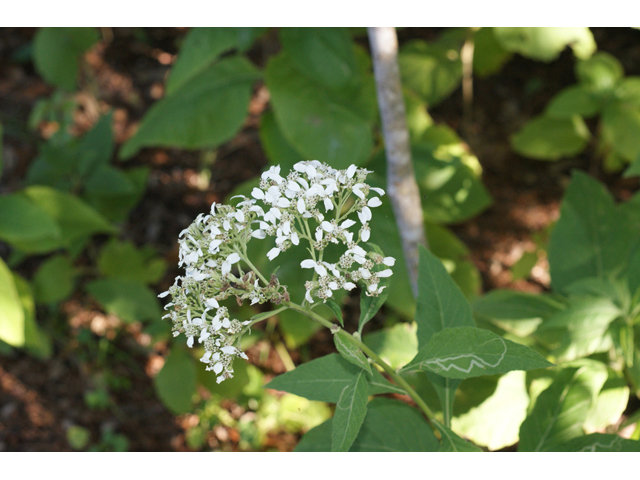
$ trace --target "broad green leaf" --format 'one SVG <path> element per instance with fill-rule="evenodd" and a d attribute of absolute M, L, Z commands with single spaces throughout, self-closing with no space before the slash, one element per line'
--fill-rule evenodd
<path fill-rule="evenodd" d="M 543 320 L 562 310 L 564 305 L 548 296 L 539 294 L 532 294 L 510 290 L 494 290 L 479 297 L 472 302 L 474 315 L 487 320 L 507 332 L 522 337 L 526 337 L 534 333 Z"/>
<path fill-rule="evenodd" d="M 520 371 L 513 371 L 502 376 L 498 382 L 497 389 L 488 399 L 464 414 L 454 417 L 452 421 L 452 428 L 459 433 L 478 445 L 488 447 L 489 450 L 497 450 L 517 443 L 519 427 L 526 416 L 529 399 L 525 383 L 525 373 Z"/>
<path fill-rule="evenodd" d="M 25 342 L 25 316 L 18 291 L 12 273 L 0 257 L 0 340 L 14 347 L 22 347 Z"/>
<path fill-rule="evenodd" d="M 120 195 L 104 195 L 94 194 L 85 191 L 84 197 L 93 207 L 110 220 L 115 221 L 124 221 L 128 216 L 129 212 L 140 200 L 146 189 L 150 168 L 146 166 L 142 166 L 129 169 L 123 172 L 134 189 L 133 192 Z"/>
<path fill-rule="evenodd" d="M 599 112 L 600 106 L 597 100 L 587 87 L 580 85 L 573 85 L 564 89 L 552 98 L 545 110 L 545 114 L 550 117 L 570 119 L 576 115 L 584 117 L 591 117 Z"/>
<path fill-rule="evenodd" d="M 303 156 L 290 145 L 284 137 L 276 121 L 272 111 L 269 110 L 262 115 L 260 127 L 260 142 L 270 164 L 276 165 L 280 165 L 284 172 L 292 170 L 294 164 L 304 160 Z"/>
<path fill-rule="evenodd" d="M 462 379 L 483 375 L 489 375 L 516 370 L 528 370 L 553 366 L 536 352 L 522 345 L 506 340 L 490 331 L 471 327 L 452 327 L 433 334 L 430 339 L 419 351 L 415 358 L 403 369 L 404 371 L 419 370 L 429 371 L 445 377 Z"/>
<path fill-rule="evenodd" d="M 616 97 L 623 102 L 635 107 L 640 107 L 640 77 L 636 76 L 626 76 L 618 84 L 615 91 Z"/>
<path fill-rule="evenodd" d="M 393 368 L 397 369 L 405 365 L 414 358 L 418 351 L 418 345 L 416 331 L 416 324 L 403 323 L 399 323 L 390 328 L 375 331 L 364 336 L 362 341 Z"/>
<path fill-rule="evenodd" d="M 608 274 L 621 270 L 628 258 L 632 240 L 636 234 L 632 231 L 625 212 L 619 207 L 615 206 L 612 198 L 603 185 L 578 170 L 573 172 L 572 180 L 565 193 L 560 212 L 560 219 L 551 231 L 548 253 L 552 286 L 555 291 L 562 291 L 572 283 L 583 278 L 594 277 L 604 278 Z"/>
<path fill-rule="evenodd" d="M 473 65 L 474 73 L 481 77 L 487 76 L 493 74 L 498 73 L 502 66 L 511 58 L 512 54 L 504 49 L 497 40 L 494 34 L 492 27 L 483 27 L 476 32 L 473 38 L 474 42 L 473 61 Z"/>
<path fill-rule="evenodd" d="M 4 241 L 16 248 L 26 253 L 43 253 L 60 247 L 62 242 L 62 233 L 58 224 L 46 210 L 42 208 L 35 202 L 18 194 L 0 196 L 0 240 Z"/>
<path fill-rule="evenodd" d="M 354 378 L 343 390 L 337 403 L 332 425 L 332 451 L 337 452 L 345 452 L 349 450 L 359 432 L 365 417 L 367 411 L 368 393 L 369 389 L 366 380 L 364 371 L 360 371 Z"/>
<path fill-rule="evenodd" d="M 583 427 L 584 423 L 596 397 L 606 380 L 607 376 L 606 367 L 598 362 L 589 361 L 580 366 L 563 369 L 548 388 L 537 397 L 534 407 L 520 427 L 519 438 L 519 451 L 523 452 L 532 451 L 547 451 L 550 445 L 566 442 L 585 433 Z"/>
<path fill-rule="evenodd" d="M 362 369 L 346 361 L 339 354 L 329 354 L 298 366 L 295 370 L 280 375 L 274 378 L 265 388 L 284 391 L 313 400 L 322 401 L 330 403 L 337 403 L 343 390 Z M 402 390 L 388 382 L 377 370 L 373 369 L 373 376 L 367 375 L 367 381 L 370 385 L 370 394 L 385 393 L 400 393 Z"/>
<path fill-rule="evenodd" d="M 344 331 L 342 329 L 333 335 L 335 346 L 342 357 L 349 362 L 361 368 L 371 374 L 372 374 L 371 367 L 367 359 L 359 347 L 349 340 Z"/>
<path fill-rule="evenodd" d="M 345 28 L 299 28 L 280 28 L 279 33 L 283 48 L 297 69 L 327 87 L 332 88 L 339 88 L 354 80 L 358 73 L 358 69 L 354 52 L 354 44 Z"/>
<path fill-rule="evenodd" d="M 561 442 L 554 444 L 549 447 L 549 451 L 558 452 L 640 452 L 640 441 L 626 439 L 616 435 L 610 434 L 594 433 L 589 435 L 581 436 L 565 442 Z"/>
<path fill-rule="evenodd" d="M 457 435 L 454 431 L 436 421 L 435 425 L 441 435 L 439 452 L 481 452 L 481 449 Z"/>
<path fill-rule="evenodd" d="M 536 337 L 548 344 L 560 361 L 570 361 L 577 358 L 585 357 L 594 353 L 607 351 L 612 345 L 611 338 L 607 333 L 610 324 L 623 313 L 609 298 L 603 297 L 581 296 L 573 298 L 567 308 L 548 318 L 536 331 Z"/>
<path fill-rule="evenodd" d="M 632 163 L 625 171 L 623 175 L 624 178 L 627 178 L 635 176 L 640 176 L 640 155 L 638 155 L 638 156 Z"/>
<path fill-rule="evenodd" d="M 286 310 L 278 314 L 278 326 L 284 338 L 286 344 L 288 348 L 294 349 L 309 342 L 315 333 L 322 329 L 322 326 L 318 323 L 302 317 L 299 313 L 291 310 Z M 318 312 L 321 316 L 326 312 Z M 330 315 L 327 313 L 326 318 Z"/>
<path fill-rule="evenodd" d="M 602 134 L 604 139 L 612 145 L 616 152 L 623 158 L 629 162 L 635 161 L 640 155 L 640 108 L 619 103 L 615 103 L 605 107 L 602 117 Z"/>
<path fill-rule="evenodd" d="M 624 376 L 621 372 L 607 368 L 608 377 L 591 408 L 585 421 L 584 427 L 586 432 L 596 432 L 615 424 L 619 421 L 628 404 L 630 391 Z"/>
<path fill-rule="evenodd" d="M 63 255 L 56 255 L 48 259 L 40 266 L 33 279 L 33 284 L 36 298 L 39 303 L 51 303 L 63 300 L 70 295 L 74 287 L 75 272 L 72 264 L 68 257 Z"/>
<path fill-rule="evenodd" d="M 385 302 L 388 296 L 388 286 L 389 282 L 388 278 L 385 278 L 380 281 L 379 285 L 382 287 L 386 287 L 378 296 L 372 296 L 368 295 L 368 291 L 366 289 L 362 289 L 361 294 L 360 304 L 359 333 L 361 333 L 364 325 L 370 321 L 380 309 Z"/>
<path fill-rule="evenodd" d="M 306 158 L 315 158 L 327 163 L 336 168 L 345 168 L 351 164 L 360 164 L 369 157 L 373 146 L 372 123 L 362 111 L 356 96 L 342 97 L 322 88 L 308 77 L 298 71 L 289 57 L 282 53 L 271 58 L 267 66 L 265 75 L 277 124 L 286 140 Z"/>
<path fill-rule="evenodd" d="M 36 321 L 36 308 L 32 291 L 27 281 L 15 273 L 13 276 L 18 295 L 24 312 L 24 349 L 31 355 L 42 360 L 46 360 L 51 358 L 53 351 L 51 339 L 47 334 L 40 329 Z"/>
<path fill-rule="evenodd" d="M 124 144 L 120 153 L 121 158 L 130 158 L 141 148 L 149 146 L 168 146 L 193 149 L 206 147 L 212 148 L 232 138 L 245 120 L 253 83 L 259 77 L 259 73 L 251 63 L 243 57 L 235 56 L 220 61 L 205 69 L 181 86 L 179 90 L 154 104 L 145 116 L 136 134 Z"/>
<path fill-rule="evenodd" d="M 425 131 L 434 124 L 433 120 L 428 112 L 426 103 L 415 93 L 407 88 L 403 88 L 403 93 L 407 126 L 410 136 L 410 142 L 415 142 L 424 135 Z"/>
<path fill-rule="evenodd" d="M 158 301 L 154 292 L 137 281 L 117 278 L 105 278 L 92 281 L 86 285 L 87 290 L 104 308 L 109 313 L 116 315 L 126 322 L 131 322 L 149 320 L 154 320 L 160 318 L 162 314 Z"/>
<path fill-rule="evenodd" d="M 112 127 L 113 115 L 111 112 L 100 118 L 93 128 L 82 137 L 79 143 L 78 153 L 80 158 L 78 168 L 78 172 L 82 175 L 86 175 L 98 167 L 109 164 L 115 149 L 115 145 Z"/>
<path fill-rule="evenodd" d="M 76 86 L 78 71 L 78 61 L 80 56 L 99 39 L 95 28 L 85 27 L 46 27 L 40 29 L 35 35 L 33 47 L 33 57 L 35 66 L 39 73 L 49 82 L 68 91 L 73 90 Z"/>
<path fill-rule="evenodd" d="M 172 95 L 181 86 L 204 70 L 224 52 L 236 47 L 239 34 L 238 27 L 219 27 L 215 28 L 193 27 L 185 38 L 176 61 L 171 70 L 167 83 L 167 95 Z"/>
<path fill-rule="evenodd" d="M 515 151 L 523 156 L 540 160 L 557 160 L 561 158 L 574 156 L 583 150 L 586 146 L 590 137 L 589 131 L 583 120 L 577 116 L 570 118 L 555 118 L 543 115 L 537 117 L 530 121 L 518 132 L 511 137 L 511 144 Z"/>
<path fill-rule="evenodd" d="M 342 314 L 342 310 L 340 306 L 332 299 L 326 299 L 324 304 L 331 309 L 335 316 L 335 317 L 343 328 L 344 328 L 344 322 Z"/>
<path fill-rule="evenodd" d="M 398 55 L 398 64 L 403 85 L 417 94 L 427 103 L 430 108 L 436 105 L 447 97 L 459 86 L 462 74 L 461 62 L 459 56 L 459 51 L 451 47 L 435 43 L 430 44 L 421 40 L 414 40 L 403 45 Z"/>
<path fill-rule="evenodd" d="M 123 171 L 115 168 L 109 165 L 101 165 L 96 168 L 86 181 L 85 186 L 85 194 L 89 196 L 104 196 L 108 197 L 128 195 L 135 193 L 135 186 Z"/>
<path fill-rule="evenodd" d="M 438 442 L 429 425 L 417 410 L 400 401 L 386 398 L 375 398 L 368 404 L 367 413 L 359 433 L 350 450 L 354 452 L 431 452 L 438 451 Z M 331 450 L 331 436 L 333 419 L 331 419 L 306 433 L 295 448 L 296 452 L 314 451 L 319 452 Z"/>
<path fill-rule="evenodd" d="M 32 186 L 23 190 L 20 194 L 36 204 L 58 223 L 62 232 L 62 240 L 68 249 L 75 241 L 96 233 L 115 233 L 116 229 L 102 216 L 80 199 L 71 194 L 42 186 Z"/>
<path fill-rule="evenodd" d="M 415 319 L 418 329 L 417 335 L 419 349 L 423 349 L 431 340 L 435 334 L 451 327 L 473 326 L 474 324 L 469 303 L 455 283 L 451 278 L 440 260 L 425 248 L 421 246 L 418 282 L 419 293 Z"/>
<path fill-rule="evenodd" d="M 576 64 L 576 76 L 581 84 L 595 91 L 605 91 L 613 89 L 618 82 L 624 75 L 623 67 L 617 59 L 611 55 L 605 52 L 598 52 L 589 59 L 581 61 Z"/>
<path fill-rule="evenodd" d="M 196 391 L 196 369 L 193 358 L 183 349 L 177 348 L 173 348 L 171 352 L 165 361 L 163 367 L 154 379 L 155 388 L 158 395 L 166 407 L 174 414 L 181 414 L 190 412 L 193 408 L 191 399 Z"/>
<path fill-rule="evenodd" d="M 97 265 L 102 275 L 109 277 L 125 279 L 139 282 L 145 284 L 152 284 L 160 280 L 166 269 L 166 262 L 160 258 L 151 256 L 141 249 L 137 249 L 131 242 L 123 242 L 113 238 L 101 250 L 97 261 Z M 151 255 L 155 255 L 152 250 Z"/>
<path fill-rule="evenodd" d="M 540 61 L 549 62 L 557 58 L 562 51 L 568 46 L 572 48 L 576 57 L 583 59 L 588 58 L 596 51 L 596 45 L 593 36 L 589 29 L 585 27 L 493 27 L 494 35 L 502 47 L 507 51 L 519 53 L 524 56 Z"/>

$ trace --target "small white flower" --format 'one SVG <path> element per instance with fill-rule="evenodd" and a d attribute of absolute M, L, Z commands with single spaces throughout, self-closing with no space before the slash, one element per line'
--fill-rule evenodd
<path fill-rule="evenodd" d="M 322 277 L 326 275 L 327 275 L 327 271 L 325 267 L 321 264 L 311 259 L 306 259 L 301 262 L 301 268 L 305 268 L 306 269 L 310 268 L 314 268 L 317 273 Z"/>
<path fill-rule="evenodd" d="M 237 252 L 232 252 L 223 263 L 221 268 L 221 272 L 224 276 L 225 275 L 229 273 L 231 269 L 231 266 L 236 263 L 240 260 L 240 256 Z"/>
<path fill-rule="evenodd" d="M 367 206 L 373 208 L 382 205 L 382 202 L 379 197 L 373 197 L 367 202 Z"/>
<path fill-rule="evenodd" d="M 372 217 L 371 211 L 368 206 L 364 206 L 360 212 L 358 212 L 358 216 L 362 224 L 364 224 L 370 221 Z"/>
<path fill-rule="evenodd" d="M 385 257 L 382 263 L 387 266 L 394 266 L 396 260 L 392 257 Z"/>
<path fill-rule="evenodd" d="M 276 247 L 273 247 L 267 254 L 267 256 L 269 260 L 272 260 L 278 256 L 280 252 L 280 248 Z"/>
<path fill-rule="evenodd" d="M 391 269 L 386 269 L 376 273 L 376 276 L 380 278 L 390 277 L 392 274 L 393 273 Z"/>

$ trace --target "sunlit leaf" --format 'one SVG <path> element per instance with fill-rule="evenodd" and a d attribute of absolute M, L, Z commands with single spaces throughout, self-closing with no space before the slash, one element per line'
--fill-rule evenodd
<path fill-rule="evenodd" d="M 612 89 L 622 77 L 624 73 L 621 63 L 613 56 L 605 52 L 598 52 L 589 59 L 581 61 L 576 63 L 576 76 L 581 84 L 590 88 L 596 91 L 604 91 Z"/>
<path fill-rule="evenodd" d="M 596 51 L 596 45 L 592 34 L 588 28 L 584 27 L 493 27 L 494 35 L 502 47 L 507 51 L 519 53 L 524 56 L 538 60 L 549 62 L 557 58 L 562 51 L 568 46 L 572 48 L 577 58 L 588 58 Z"/>
<path fill-rule="evenodd" d="M 0 258 L 0 340 L 14 347 L 22 347 L 25 342 L 25 315 L 20 300 L 17 288 L 14 281 L 13 275 L 5 263 Z"/>
<path fill-rule="evenodd" d="M 546 107 L 545 114 L 550 117 L 571 119 L 575 115 L 586 117 L 591 117 L 599 112 L 600 106 L 596 98 L 589 89 L 581 85 L 573 85 L 564 89 L 551 99 Z"/>
<path fill-rule="evenodd" d="M 577 116 L 570 118 L 557 118 L 546 116 L 538 116 L 529 122 L 518 132 L 511 137 L 511 144 L 515 151 L 523 156 L 541 160 L 557 160 L 561 158 L 574 156 L 585 148 L 590 137 L 589 131 L 583 120 Z"/>
<path fill-rule="evenodd" d="M 476 75 L 482 77 L 497 73 L 506 62 L 511 58 L 512 54 L 504 49 L 497 40 L 492 27 L 483 27 L 476 32 L 473 38 L 474 42 L 473 63 L 473 68 Z"/>
<path fill-rule="evenodd" d="M 367 411 L 368 393 L 369 389 L 366 381 L 365 372 L 361 370 L 343 390 L 337 403 L 332 425 L 332 451 L 337 452 L 344 452 L 348 451 L 359 432 L 365 417 Z"/>

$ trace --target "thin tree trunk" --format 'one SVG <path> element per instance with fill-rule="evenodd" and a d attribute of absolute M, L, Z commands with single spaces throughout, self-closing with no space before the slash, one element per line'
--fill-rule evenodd
<path fill-rule="evenodd" d="M 387 187 L 397 223 L 414 296 L 418 293 L 417 283 L 419 256 L 418 245 L 427 245 L 419 190 L 415 177 L 411 157 L 409 134 L 407 127 L 404 103 L 397 59 L 398 44 L 395 27 L 369 27 L 368 34 L 372 53 L 378 100 L 381 117 L 387 162 Z"/>

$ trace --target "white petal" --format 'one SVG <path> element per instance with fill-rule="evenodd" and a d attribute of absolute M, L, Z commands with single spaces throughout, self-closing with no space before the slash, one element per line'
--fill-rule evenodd
<path fill-rule="evenodd" d="M 366 198 L 365 197 L 363 193 L 362 193 L 360 189 L 365 185 L 363 184 L 357 184 L 353 187 L 352 191 L 355 195 L 362 199 Z"/>
<path fill-rule="evenodd" d="M 367 202 L 367 206 L 373 208 L 382 205 L 382 203 L 379 197 L 373 197 Z"/>
<path fill-rule="evenodd" d="M 303 198 L 301 196 L 298 200 L 297 207 L 298 212 L 301 214 L 305 212 L 306 210 L 306 206 Z"/>
<path fill-rule="evenodd" d="M 350 282 L 346 282 L 343 286 L 344 289 L 348 291 L 349 291 L 356 287 L 356 286 L 354 283 Z"/>
<path fill-rule="evenodd" d="M 307 290 L 305 294 L 305 300 L 306 300 L 310 303 L 314 303 L 313 299 L 311 295 L 310 290 Z"/>
<path fill-rule="evenodd" d="M 377 193 L 381 196 L 385 195 L 385 191 L 383 189 L 376 187 L 370 187 L 370 191 L 371 190 Z"/>
<path fill-rule="evenodd" d="M 190 348 L 192 348 L 194 343 L 194 338 L 193 336 L 189 336 L 187 340 L 187 346 Z"/>
<path fill-rule="evenodd" d="M 334 210 L 333 209 L 334 207 L 332 201 L 327 197 L 325 197 L 324 200 L 323 200 L 326 211 Z"/>
<path fill-rule="evenodd" d="M 352 164 L 352 165 L 349 166 L 346 172 L 347 177 L 352 179 L 357 169 L 357 166 Z"/>
<path fill-rule="evenodd" d="M 212 298 L 213 299 L 206 299 L 205 301 L 205 305 L 209 308 L 219 308 L 219 304 L 217 300 Z"/>
<path fill-rule="evenodd" d="M 259 229 L 254 231 L 251 233 L 251 236 L 255 238 L 262 239 L 266 238 L 266 232 L 263 230 Z"/>
<path fill-rule="evenodd" d="M 365 242 L 366 242 L 369 240 L 370 236 L 370 229 L 366 229 L 362 231 L 361 235 L 361 239 Z"/>
<path fill-rule="evenodd" d="M 380 278 L 390 277 L 393 273 L 391 269 L 386 269 L 376 273 L 376 275 Z"/>
<path fill-rule="evenodd" d="M 280 252 L 280 249 L 277 247 L 273 247 L 267 254 L 267 256 L 269 260 L 272 260 L 278 256 Z"/>
<path fill-rule="evenodd" d="M 223 369 L 223 364 L 219 362 L 213 366 L 213 369 L 214 373 L 219 374 Z"/>
<path fill-rule="evenodd" d="M 301 268 L 313 268 L 316 266 L 316 262 L 315 261 L 310 259 L 306 259 L 301 262 Z"/>
<path fill-rule="evenodd" d="M 277 206 L 281 208 L 287 208 L 289 207 L 291 203 L 290 202 L 287 198 L 283 197 L 280 197 L 277 201 Z"/>
<path fill-rule="evenodd" d="M 316 272 L 322 277 L 326 276 L 327 275 L 327 271 L 325 267 L 322 265 L 318 265 L 317 263 L 314 267 Z"/>
<path fill-rule="evenodd" d="M 343 229 L 347 229 L 354 225 L 355 225 L 356 222 L 350 219 L 346 220 L 339 226 Z"/>
<path fill-rule="evenodd" d="M 231 265 L 237 263 L 240 259 L 241 258 L 239 254 L 235 252 L 232 252 L 227 258 L 225 262 L 230 264 Z"/>
<path fill-rule="evenodd" d="M 396 260 L 392 257 L 385 257 L 382 263 L 387 266 L 394 266 Z"/>
<path fill-rule="evenodd" d="M 167 296 L 170 292 L 168 291 L 164 291 L 166 292 L 163 292 L 156 297 L 160 298 L 163 298 Z"/>
<path fill-rule="evenodd" d="M 220 349 L 222 352 L 228 355 L 232 355 L 236 353 L 237 350 L 236 347 L 230 346 L 225 346 Z"/>
<path fill-rule="evenodd" d="M 330 223 L 326 221 L 323 221 L 321 225 L 322 229 L 329 233 L 333 231 L 334 229 L 333 225 Z"/>
<path fill-rule="evenodd" d="M 291 235 L 291 240 L 294 245 L 299 245 L 299 238 L 297 234 L 298 233 L 294 231 Z"/>

